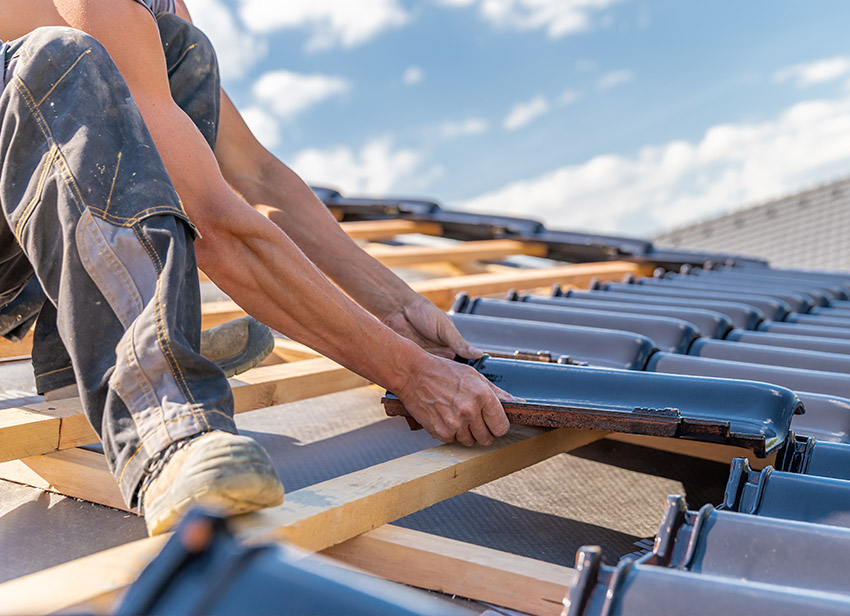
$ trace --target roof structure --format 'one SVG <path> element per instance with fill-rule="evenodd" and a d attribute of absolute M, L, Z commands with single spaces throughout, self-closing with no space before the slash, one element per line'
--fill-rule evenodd
<path fill-rule="evenodd" d="M 514 426 L 508 435 L 487 448 L 440 444 L 392 415 L 407 415 L 401 402 L 299 343 L 279 337 L 270 361 L 231 380 L 239 428 L 267 448 L 288 491 L 284 505 L 243 519 L 236 526 L 238 540 L 285 541 L 387 579 L 474 600 L 462 606 L 481 616 L 509 608 L 528 614 L 583 616 L 650 613 L 691 614 L 696 603 L 707 612 L 785 615 L 803 613 L 850 614 L 846 575 L 850 558 L 850 276 L 785 269 L 728 253 L 661 249 L 646 241 L 546 229 L 537 221 L 455 212 L 426 201 L 350 199 L 337 194 L 324 196 L 346 233 L 449 314 L 468 341 L 489 353 L 471 366 L 523 400 L 503 403 Z M 46 403 L 35 394 L 28 357 L 33 335 L 22 332 L 18 343 L 0 343 L 0 448 L 0 553 L 11 556 L 0 561 L 0 614 L 113 610 L 119 592 L 129 586 L 155 602 L 164 594 L 139 573 L 170 562 L 162 557 L 181 539 L 145 538 L 143 524 L 122 502 L 78 399 Z M 203 282 L 204 328 L 245 314 L 207 281 Z M 227 586 L 233 577 L 201 575 L 181 557 L 161 580 L 179 579 L 181 587 Z M 237 613 L 250 613 L 257 597 L 242 593 Z"/>
<path fill-rule="evenodd" d="M 659 245 L 680 248 L 744 254 L 767 259 L 773 266 L 850 271 L 850 176 L 790 195 L 740 209 L 714 218 L 659 234 L 653 240 Z"/>

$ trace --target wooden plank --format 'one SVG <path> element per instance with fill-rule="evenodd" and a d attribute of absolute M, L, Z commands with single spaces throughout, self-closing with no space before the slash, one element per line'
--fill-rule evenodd
<path fill-rule="evenodd" d="M 358 221 L 340 223 L 340 227 L 353 239 L 358 240 L 369 241 L 389 239 L 398 235 L 413 234 L 417 233 L 427 235 L 442 236 L 442 227 L 437 223 L 407 221 L 409 220 L 394 219 L 396 220 Z M 199 270 L 199 279 L 203 282 L 209 282 L 209 278 L 203 271 Z M 515 254 L 538 254 L 534 253 L 512 253 Z"/>
<path fill-rule="evenodd" d="M 245 316 L 246 312 L 237 304 L 231 300 L 219 300 L 221 301 L 208 302 L 202 303 L 202 313 L 201 317 L 202 323 L 202 329 L 209 329 L 215 327 L 231 320 Z"/>
<path fill-rule="evenodd" d="M 59 417 L 46 417 L 41 413 L 24 408 L 11 408 L 0 410 L 0 451 L 14 451 L 17 457 L 23 457 L 57 449 L 59 444 L 60 425 L 61 421 Z"/>
<path fill-rule="evenodd" d="M 510 240 L 485 240 L 483 241 L 470 241 L 448 246 L 433 247 L 429 246 L 370 246 L 366 248 L 367 252 L 387 267 L 401 267 L 426 263 L 440 262 L 461 263 L 472 261 L 485 261 L 496 260 L 513 255 L 527 255 L 545 257 L 547 253 L 547 246 L 543 244 Z"/>
<path fill-rule="evenodd" d="M 511 289 L 524 290 L 555 284 L 570 284 L 586 288 L 594 278 L 603 281 L 621 280 L 627 273 L 635 276 L 651 275 L 652 267 L 623 261 L 566 265 L 548 268 L 530 269 L 522 269 L 500 274 L 482 274 L 431 280 L 412 283 L 411 287 L 419 293 L 427 297 L 442 309 L 450 308 L 457 293 L 464 292 L 476 295 L 505 292 Z"/>
<path fill-rule="evenodd" d="M 442 228 L 438 223 L 424 222 L 417 222 L 399 219 L 392 220 L 341 222 L 340 226 L 352 239 L 370 241 L 388 239 L 399 235 L 419 233 L 420 234 L 442 236 Z"/>
<path fill-rule="evenodd" d="M 366 380 L 325 357 L 278 365 L 256 368 L 230 380 L 234 396 L 235 411 L 239 413 L 336 392 L 370 384 Z M 97 436 L 83 413 L 78 397 L 66 400 L 41 403 L 17 409 L 0 410 L 0 462 L 81 446 L 97 442 Z"/>
<path fill-rule="evenodd" d="M 116 481 L 106 465 L 104 455 L 81 449 L 70 449 L 53 453 L 0 463 L 0 478 L 25 485 L 104 505 L 133 513 L 134 511 L 126 507 Z"/>
<path fill-rule="evenodd" d="M 31 355 L 33 340 L 33 330 L 31 329 L 20 342 L 16 343 L 10 341 L 4 338 L 0 338 L 0 359 L 20 357 L 26 357 Z"/>
<path fill-rule="evenodd" d="M 454 276 L 411 283 L 411 287 L 443 309 L 449 309 L 456 295 L 463 291 L 473 295 L 503 293 L 511 289 L 522 290 L 534 289 L 557 283 L 586 288 L 594 278 L 603 281 L 614 281 L 622 279 L 627 273 L 635 276 L 652 275 L 652 266 L 622 261 L 566 265 L 549 268 L 529 269 L 513 269 L 506 272 L 478 274 L 463 276 Z M 218 301 L 202 305 L 202 322 L 205 329 L 245 315 L 244 310 L 233 301 Z"/>
<path fill-rule="evenodd" d="M 275 345 L 272 353 L 282 360 L 288 362 L 300 361 L 308 359 L 314 359 L 323 356 L 316 351 L 305 345 L 295 341 L 282 338 L 275 338 Z"/>
<path fill-rule="evenodd" d="M 379 577 L 418 587 L 473 599 L 539 616 L 558 616 L 563 608 L 562 601 L 577 573 L 573 569 L 396 526 L 386 525 L 325 550 L 322 554 Z"/>
<path fill-rule="evenodd" d="M 244 536 L 253 540 L 283 539 L 310 551 L 320 551 L 448 498 L 556 455 L 582 446 L 605 436 L 606 432 L 559 429 L 549 431 L 525 427 L 514 427 L 509 434 L 487 448 L 444 445 L 412 454 L 290 493 L 282 506 L 234 520 Z M 33 574 L 0 584 L 0 614 L 46 614 L 79 607 L 115 592 L 130 584 L 161 547 L 166 539 L 159 537 L 137 541 Z"/>
<path fill-rule="evenodd" d="M 565 265 L 550 268 L 528 269 L 513 269 L 499 273 L 488 273 L 449 277 L 412 283 L 411 287 L 445 310 L 449 308 L 456 294 L 462 291 L 472 294 L 502 293 L 511 289 L 526 290 L 558 283 L 586 287 L 595 278 L 604 281 L 619 280 L 628 273 L 637 276 L 652 274 L 653 266 L 621 261 Z M 202 328 L 208 329 L 245 315 L 245 310 L 230 300 L 203 303 L 202 308 Z M 25 355 L 31 348 L 31 343 L 22 342 L 17 344 L 0 343 L 0 349 L 7 349 L 8 356 Z M 346 224 L 368 224 L 359 222 Z M 398 222 L 394 221 L 377 221 L 382 222 Z"/>
<path fill-rule="evenodd" d="M 606 432 L 560 429 L 547 431 L 523 426 L 513 426 L 508 435 L 497 440 L 492 446 L 467 448 L 457 444 L 445 445 L 415 453 L 293 492 L 280 507 L 263 511 L 249 518 L 242 532 L 253 538 L 288 541 L 310 551 L 319 551 L 389 522 L 563 452 L 572 450 L 602 438 Z"/>
<path fill-rule="evenodd" d="M 696 441 L 684 439 L 677 439 L 625 433 L 610 433 L 607 438 L 616 441 L 645 447 L 682 455 L 721 463 L 727 465 L 736 457 L 744 457 L 748 459 L 752 467 L 756 469 L 761 469 L 768 465 L 774 464 L 776 454 L 763 458 L 757 458 L 750 450 L 728 445 Z"/>

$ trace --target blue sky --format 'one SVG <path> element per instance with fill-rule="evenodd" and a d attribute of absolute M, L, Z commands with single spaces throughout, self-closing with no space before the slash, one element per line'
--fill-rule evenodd
<path fill-rule="evenodd" d="M 846 44 L 850 4 L 842 0 L 797 1 L 569 0 L 186 0 L 195 20 L 217 45 L 226 88 L 262 142 L 310 182 L 335 187 L 350 195 L 399 194 L 434 198 L 446 206 L 534 217 L 553 227 L 648 235 L 850 173 L 850 50 Z"/>

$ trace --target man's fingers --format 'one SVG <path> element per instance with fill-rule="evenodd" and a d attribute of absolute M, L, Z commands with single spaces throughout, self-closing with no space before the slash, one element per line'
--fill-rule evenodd
<path fill-rule="evenodd" d="M 458 431 L 455 436 L 456 440 L 460 443 L 468 447 L 470 447 L 474 445 L 477 439 L 473 438 L 473 436 L 470 430 L 469 426 L 463 425 Z"/>
<path fill-rule="evenodd" d="M 450 318 L 446 316 L 444 319 L 441 337 L 447 346 L 449 346 L 455 354 L 467 359 L 479 359 L 483 354 L 481 350 L 469 344 L 461 335 Z"/>
<path fill-rule="evenodd" d="M 489 397 L 482 411 L 482 415 L 487 427 L 492 434 L 497 437 L 505 435 L 508 431 L 510 426 L 509 421 L 499 400 L 495 397 Z"/>
<path fill-rule="evenodd" d="M 492 444 L 494 440 L 494 436 L 490 431 L 484 421 L 476 420 L 470 424 L 469 429 L 476 442 L 483 446 L 488 446 Z"/>
<path fill-rule="evenodd" d="M 478 359 L 483 356 L 483 351 L 469 344 L 464 340 L 462 339 L 462 345 L 452 346 L 454 353 L 466 359 Z"/>
<path fill-rule="evenodd" d="M 500 400 L 512 402 L 525 402 L 525 399 L 514 396 L 508 392 L 500 388 L 489 381 L 487 381 L 493 391 Z"/>

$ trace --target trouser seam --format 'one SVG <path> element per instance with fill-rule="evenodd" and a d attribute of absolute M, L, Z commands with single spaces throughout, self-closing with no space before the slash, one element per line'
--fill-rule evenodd
<path fill-rule="evenodd" d="M 157 337 L 161 349 L 166 359 L 175 381 L 178 385 L 193 413 L 198 405 L 194 398 L 182 372 L 173 356 L 173 352 L 167 338 L 164 334 L 164 320 L 160 298 L 160 282 L 158 278 L 154 294 L 154 302 Z M 133 228 L 143 247 L 157 266 L 158 274 L 162 271 L 163 266 L 155 250 L 143 232 L 137 225 Z M 204 418 L 203 423 L 209 427 Z"/>
<path fill-rule="evenodd" d="M 107 197 L 106 206 L 103 211 L 103 215 L 108 215 L 108 211 L 111 204 L 111 201 L 117 179 L 121 164 L 123 150 L 120 150 L 118 153 L 116 166 L 115 171 L 108 196 Z"/>
<path fill-rule="evenodd" d="M 162 429 L 163 433 L 162 440 L 167 443 L 171 441 L 164 423 L 164 412 L 158 399 L 153 393 L 154 387 L 147 381 L 147 389 L 143 380 L 144 375 L 134 353 L 133 341 L 135 334 L 135 321 L 127 331 L 126 338 L 125 352 L 127 359 L 129 371 L 131 372 L 146 400 L 152 409 L 157 409 L 160 420 L 160 425 L 155 428 L 151 433 L 157 433 Z M 130 412 L 134 417 L 138 415 L 140 421 L 144 421 L 141 412 L 137 409 L 131 409 L 132 397 L 125 394 L 121 396 Z M 121 389 L 116 378 L 113 384 L 117 391 Z M 138 422 L 136 422 L 137 430 L 141 437 L 143 433 Z"/>
<path fill-rule="evenodd" d="M 177 362 L 173 356 L 173 352 L 167 338 L 163 333 L 164 327 L 164 320 L 160 299 L 160 282 L 158 279 L 154 295 L 157 336 L 159 343 L 176 383 L 178 383 L 187 402 L 194 413 L 197 405 L 193 395 Z M 139 227 L 134 227 L 137 236 L 145 249 L 158 266 L 158 271 L 162 271 L 162 264 L 156 252 L 143 232 Z M 203 423 L 209 427 L 208 423 L 203 418 Z"/>
<path fill-rule="evenodd" d="M 160 300 L 160 282 L 158 279 L 154 297 L 156 318 L 157 335 L 160 345 L 176 383 L 178 383 L 187 402 L 193 414 L 200 410 L 200 406 L 196 401 L 174 356 L 169 342 L 164 330 L 165 319 L 161 301 Z M 205 418 L 201 416 L 202 423 L 209 429 L 209 425 Z"/>
<path fill-rule="evenodd" d="M 22 241 L 22 234 L 24 226 L 39 202 L 44 186 L 44 184 L 55 161 L 55 155 L 56 147 L 53 143 L 50 148 L 43 164 L 41 173 L 39 177 L 33 197 L 24 210 L 16 226 L 14 234 L 20 244 Z"/>
<path fill-rule="evenodd" d="M 56 160 L 62 167 L 65 176 L 70 185 L 67 187 L 76 206 L 80 215 L 86 205 L 75 179 L 72 174 L 62 151 L 53 139 L 46 121 L 37 106 L 31 92 L 25 82 L 18 75 L 13 82 L 16 88 L 21 95 L 48 143 L 56 148 Z"/>
<path fill-rule="evenodd" d="M 64 366 L 64 367 L 53 370 L 35 375 L 37 379 L 38 378 L 44 377 L 64 371 L 73 369 L 73 365 Z"/>
<path fill-rule="evenodd" d="M 87 49 L 81 54 L 63 74 L 51 87 L 48 91 L 36 104 L 37 109 L 41 105 L 64 79 L 76 66 L 83 58 L 85 56 L 91 53 L 92 49 Z"/>
<path fill-rule="evenodd" d="M 167 72 L 170 77 L 171 74 L 186 57 L 190 51 L 198 45 L 194 43 L 187 48 L 186 48 L 176 61 L 169 67 L 167 68 Z"/>

